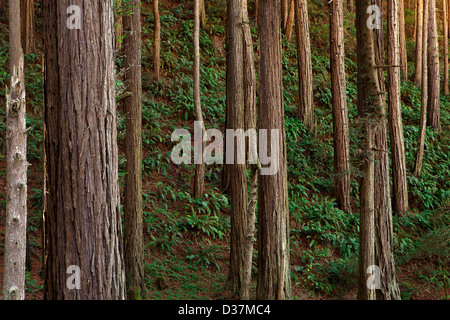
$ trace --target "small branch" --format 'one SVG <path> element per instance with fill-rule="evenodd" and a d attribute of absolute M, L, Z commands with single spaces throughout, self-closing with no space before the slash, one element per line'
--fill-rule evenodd
<path fill-rule="evenodd" d="M 130 92 L 124 92 L 124 93 L 118 96 L 116 96 L 116 102 L 118 103 L 127 98 L 132 96 L 132 93 Z"/>

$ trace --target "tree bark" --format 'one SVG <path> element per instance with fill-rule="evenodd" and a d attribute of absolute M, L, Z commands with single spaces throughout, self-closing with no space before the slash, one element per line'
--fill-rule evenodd
<path fill-rule="evenodd" d="M 10 87 L 7 91 L 6 97 L 7 101 L 6 108 L 7 123 L 6 146 L 6 215 L 4 263 L 3 296 L 4 300 L 25 300 L 25 271 L 26 249 L 27 207 L 27 157 L 26 110 L 24 66 L 24 57 L 21 44 L 21 22 L 20 3 L 16 1 L 10 1 L 9 6 L 10 82 Z"/>
<path fill-rule="evenodd" d="M 436 11 L 435 0 L 429 0 L 429 16 L 428 39 L 429 43 L 428 60 L 428 95 L 427 118 L 427 125 L 439 132 L 441 131 L 440 118 L 440 110 L 439 106 L 440 98 L 440 79 L 439 60 L 438 41 L 436 17 Z"/>
<path fill-rule="evenodd" d="M 295 16 L 295 1 L 293 0 L 291 0 L 289 9 L 289 13 L 285 32 L 287 41 L 290 41 L 292 37 L 292 33 L 294 24 Z"/>
<path fill-rule="evenodd" d="M 154 34 L 154 45 L 153 49 L 154 53 L 154 70 L 156 81 L 160 81 L 160 77 L 161 61 L 160 57 L 161 47 L 161 26 L 159 10 L 159 0 L 154 0 L 153 7 L 154 17 L 155 21 Z"/>
<path fill-rule="evenodd" d="M 314 116 L 312 75 L 311 54 L 309 27 L 307 5 L 306 0 L 295 0 L 295 19 L 298 61 L 299 91 L 299 105 L 298 112 L 299 118 L 306 127 L 309 132 L 314 132 L 315 123 Z"/>
<path fill-rule="evenodd" d="M 423 51 L 423 34 L 424 30 L 423 26 L 424 22 L 424 5 L 423 0 L 417 0 L 418 3 L 417 8 L 417 13 L 416 46 L 416 60 L 415 77 L 414 82 L 417 87 L 422 87 L 422 73 L 423 59 L 422 55 Z"/>
<path fill-rule="evenodd" d="M 35 45 L 34 44 L 34 0 L 20 0 L 21 14 L 21 35 L 22 47 L 25 55 L 32 53 L 34 50 Z"/>
<path fill-rule="evenodd" d="M 389 123 L 391 147 L 392 161 L 393 189 L 393 206 L 394 212 L 402 215 L 406 213 L 408 209 L 408 193 L 407 188 L 406 163 L 402 120 L 401 111 L 401 99 L 400 72 L 398 68 L 394 67 L 388 69 L 389 75 L 389 84 L 388 91 L 389 101 L 388 105 L 389 115 Z M 388 0 L 388 65 L 400 65 L 399 39 L 399 11 L 397 0 Z"/>
<path fill-rule="evenodd" d="M 351 212 L 350 195 L 350 171 L 349 148 L 349 138 L 348 115 L 346 90 L 345 69 L 344 33 L 343 26 L 343 1 L 334 1 L 330 3 L 330 51 L 332 102 L 333 114 L 334 160 L 335 188 L 335 194 L 337 201 L 338 207 L 345 212 Z"/>
<path fill-rule="evenodd" d="M 423 13 L 423 26 L 422 49 L 422 80 L 421 103 L 420 126 L 419 132 L 418 147 L 416 156 L 413 175 L 416 177 L 420 177 L 421 173 L 424 153 L 424 146 L 426 131 L 427 112 L 428 98 L 428 66 L 427 62 L 428 58 L 428 12 L 429 0 L 424 0 L 423 3 L 424 8 Z"/>
<path fill-rule="evenodd" d="M 201 127 L 201 135 L 203 138 L 205 130 L 202 113 L 200 91 L 200 46 L 199 42 L 200 28 L 200 0 L 194 0 L 194 28 L 193 32 L 194 54 L 194 63 L 193 78 L 194 86 L 193 90 L 194 96 L 194 105 L 196 121 Z M 205 165 L 203 157 L 204 144 L 202 140 L 196 147 L 196 161 L 194 181 L 194 197 L 198 198 L 202 196 L 204 191 L 204 185 Z"/>
<path fill-rule="evenodd" d="M 286 29 L 288 17 L 289 9 L 288 4 L 288 0 L 281 0 L 281 21 L 282 25 L 281 25 L 283 29 Z"/>
<path fill-rule="evenodd" d="M 80 0 L 76 3 L 89 18 L 83 19 L 79 30 L 66 28 L 68 1 L 43 0 L 45 58 L 44 91 L 44 135 L 46 179 L 44 223 L 45 236 L 44 245 L 44 298 L 52 300 L 109 300 L 125 298 L 125 282 L 118 174 L 118 150 L 117 143 L 113 38 L 113 22 L 112 1 L 94 1 Z M 67 272 L 75 271 L 74 278 L 78 267 L 80 272 L 80 289 L 76 289 L 77 282 L 72 282 Z"/>
<path fill-rule="evenodd" d="M 408 76 L 407 55 L 406 38 L 405 17 L 405 12 L 404 8 L 405 6 L 404 1 L 406 0 L 399 0 L 399 21 L 400 25 L 399 29 L 400 35 L 400 54 L 401 56 L 400 61 L 402 66 L 402 72 L 403 80 L 406 81 L 408 80 Z"/>
<path fill-rule="evenodd" d="M 126 118 L 126 165 L 124 218 L 125 222 L 125 233 L 124 237 L 125 243 L 125 267 L 127 294 L 129 299 L 137 299 L 145 295 L 144 270 L 143 216 L 142 204 L 142 115 L 141 46 L 141 19 L 140 0 L 130 0 L 132 13 L 123 17 L 124 30 L 126 35 L 124 43 L 124 66 L 126 70 L 125 77 L 125 83 L 131 96 L 123 100 L 123 104 Z"/>
<path fill-rule="evenodd" d="M 445 95 L 449 95 L 449 60 L 448 39 L 448 5 L 447 0 L 442 0 L 443 6 L 443 21 L 444 27 L 443 25 L 444 33 L 444 85 L 444 91 Z"/>
<path fill-rule="evenodd" d="M 376 34 L 376 30 L 367 27 L 367 20 L 369 16 L 366 11 L 369 6 L 373 4 L 371 0 L 361 0 L 356 3 L 357 46 L 358 50 L 357 62 L 358 66 L 358 121 L 360 128 L 361 170 L 362 176 L 360 182 L 360 235 L 358 299 L 367 300 L 371 300 L 375 299 L 375 292 L 374 288 L 367 286 L 368 269 L 375 264 L 375 181 L 374 149 L 375 145 L 375 135 L 376 127 L 374 123 L 375 111 L 383 107 L 384 100 L 380 84 L 379 73 L 376 67 L 376 53 L 378 46 Z"/>
<path fill-rule="evenodd" d="M 281 29 L 275 26 L 280 26 L 279 0 L 260 0 L 258 15 L 258 28 L 260 48 L 259 73 L 259 130 L 268 129 L 267 137 L 271 136 L 272 130 L 278 130 L 278 138 L 274 142 L 277 150 L 269 148 L 268 152 L 277 156 L 278 162 L 278 170 L 274 175 L 260 175 L 258 203 L 258 266 L 257 299 L 261 300 L 284 299 L 291 299 L 291 294 L 289 243 L 289 212 L 288 205 L 284 115 L 282 87 L 281 40 Z M 269 146 L 273 143 L 270 138 L 267 142 Z"/>

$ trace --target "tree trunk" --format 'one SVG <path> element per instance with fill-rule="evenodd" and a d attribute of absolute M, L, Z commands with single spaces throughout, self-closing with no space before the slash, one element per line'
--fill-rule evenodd
<path fill-rule="evenodd" d="M 445 95 L 449 95 L 449 60 L 448 39 L 448 5 L 447 0 L 443 0 L 443 21 L 444 27 L 443 25 L 444 31 L 444 91 Z"/>
<path fill-rule="evenodd" d="M 261 174 L 260 178 L 258 202 L 258 266 L 257 299 L 261 300 L 284 299 L 291 299 L 291 293 L 289 245 L 289 213 L 288 204 L 284 114 L 282 88 L 281 39 L 281 30 L 275 26 L 280 26 L 279 0 L 260 0 L 260 5 L 258 13 L 258 28 L 260 47 L 259 74 L 259 130 L 268 130 L 268 145 L 272 145 L 272 138 L 275 146 L 266 152 L 276 155 L 278 162 L 278 170 L 267 175 Z M 278 137 L 273 139 L 271 136 L 272 130 L 278 130 Z"/>
<path fill-rule="evenodd" d="M 374 213 L 375 209 L 374 196 L 375 181 L 374 172 L 375 168 L 374 163 L 374 149 L 375 127 L 373 119 L 375 111 L 383 107 L 382 89 L 380 86 L 379 74 L 376 68 L 376 53 L 377 47 L 376 30 L 367 27 L 367 20 L 369 16 L 366 9 L 373 4 L 371 0 L 361 0 L 356 3 L 356 16 L 358 56 L 357 60 L 358 68 L 358 121 L 360 128 L 361 136 L 360 140 L 361 158 L 361 170 L 362 176 L 360 182 L 360 235 L 358 299 L 367 300 L 371 300 L 375 299 L 375 291 L 373 287 L 367 286 L 368 269 L 375 264 L 375 220 Z"/>
<path fill-rule="evenodd" d="M 229 185 L 228 187 L 231 210 L 231 239 L 230 272 L 229 277 L 231 290 L 240 293 L 241 287 L 243 281 L 244 263 L 244 250 L 245 240 L 248 197 L 247 190 L 247 184 L 246 163 L 237 164 L 238 155 L 245 154 L 244 138 L 243 134 L 237 134 L 237 145 L 234 138 L 230 142 L 227 138 L 226 145 L 230 144 L 234 145 L 232 158 L 235 164 L 225 164 L 230 175 Z M 227 122 L 226 126 L 227 130 L 233 130 L 244 129 L 245 125 L 244 85 L 243 62 L 244 53 L 243 38 L 243 19 L 242 0 L 230 0 L 227 4 L 227 71 L 226 102 Z M 229 156 L 230 149 L 226 146 L 227 160 Z"/>
<path fill-rule="evenodd" d="M 155 21 L 154 34 L 154 44 L 153 48 L 154 54 L 154 70 L 156 81 L 160 81 L 160 76 L 161 62 L 160 58 L 161 44 L 161 26 L 159 10 L 159 0 L 154 0 L 153 7 L 154 17 Z"/>
<path fill-rule="evenodd" d="M 133 95 L 124 99 L 123 102 L 126 119 L 126 165 L 124 218 L 125 222 L 125 264 L 127 295 L 131 299 L 136 299 L 145 295 L 144 272 L 143 214 L 142 207 L 142 106 L 141 55 L 141 19 L 140 0 L 132 0 L 128 3 L 132 6 L 132 14 L 124 16 L 123 20 L 124 30 L 126 35 L 124 43 L 124 68 L 127 70 L 125 74 L 125 82 L 127 89 Z"/>
<path fill-rule="evenodd" d="M 354 11 L 354 0 L 348 0 L 347 2 L 348 12 L 349 12 L 353 13 Z"/>
<path fill-rule="evenodd" d="M 423 26 L 422 49 L 422 80 L 421 103 L 421 107 L 420 124 L 418 146 L 415 162 L 413 175 L 416 177 L 420 177 L 421 173 L 424 153 L 424 146 L 426 131 L 427 112 L 428 96 L 428 66 L 427 62 L 428 58 L 428 14 L 429 13 L 428 8 L 429 4 L 427 3 L 431 0 L 424 0 L 423 3 L 424 8 L 423 13 Z"/>
<path fill-rule="evenodd" d="M 252 270 L 255 223 L 258 186 L 258 166 L 255 164 L 250 164 L 250 186 L 247 211 L 247 215 L 244 251 L 244 265 L 243 280 L 241 294 L 241 298 L 245 300 L 250 300 L 250 291 L 252 276 Z M 256 111 L 256 80 L 254 56 L 253 41 L 250 26 L 248 23 L 243 23 L 243 30 L 244 54 L 244 94 L 245 116 L 245 131 L 252 129 L 256 131 L 257 124 Z M 243 18 L 244 22 L 249 21 L 247 0 L 243 0 Z M 247 161 L 250 159 L 249 154 L 250 150 L 257 150 L 256 140 L 252 146 L 251 144 L 253 140 L 249 139 L 249 145 L 247 157 Z"/>
<path fill-rule="evenodd" d="M 31 54 L 34 50 L 34 0 L 20 0 L 21 14 L 21 35 L 22 47 L 24 51 L 24 54 Z"/>
<path fill-rule="evenodd" d="M 27 206 L 27 159 L 26 110 L 24 66 L 24 57 L 21 44 L 21 24 L 20 3 L 16 1 L 10 1 L 9 6 L 10 81 L 10 87 L 6 93 L 7 102 L 6 107 L 7 125 L 6 144 L 7 150 L 6 155 L 6 208 L 4 260 L 3 299 L 8 300 L 25 300 L 25 272 L 26 250 Z"/>
<path fill-rule="evenodd" d="M 422 55 L 423 51 L 423 33 L 425 29 L 423 28 L 424 20 L 424 5 L 423 0 L 417 0 L 418 3 L 417 8 L 417 13 L 416 46 L 416 62 L 415 77 L 414 82 L 417 87 L 422 87 L 422 73 L 423 59 Z"/>
<path fill-rule="evenodd" d="M 202 128 L 197 128 L 203 138 L 205 130 L 201 106 L 200 89 L 200 47 L 199 43 L 200 25 L 200 13 L 199 0 L 194 0 L 194 28 L 193 32 L 194 52 L 194 63 L 193 78 L 194 86 L 193 90 L 194 96 L 194 103 L 195 115 L 197 123 Z M 196 161 L 194 181 L 194 197 L 198 198 L 202 196 L 204 191 L 204 186 L 205 164 L 203 159 L 204 141 L 199 141 L 195 146 Z"/>
<path fill-rule="evenodd" d="M 43 0 L 45 57 L 44 92 L 44 135 L 46 179 L 44 227 L 45 232 L 44 251 L 44 299 L 87 300 L 109 300 L 125 298 L 125 282 L 118 174 L 118 155 L 116 121 L 114 56 L 113 47 L 113 22 L 112 1 L 77 1 L 83 12 L 90 13 L 90 18 L 82 21 L 80 31 L 60 26 L 67 21 L 67 4 L 61 1 Z M 79 290 L 75 280 L 79 274 Z"/>
<path fill-rule="evenodd" d="M 402 215 L 406 213 L 408 209 L 408 200 L 405 152 L 401 111 L 401 99 L 400 76 L 400 70 L 394 66 L 389 69 L 389 84 L 388 91 L 389 101 L 388 105 L 389 113 L 389 123 L 391 147 L 392 161 L 393 187 L 393 206 L 394 212 Z M 398 66 L 400 63 L 399 40 L 399 10 L 397 0 L 388 0 L 388 65 Z"/>
<path fill-rule="evenodd" d="M 406 0 L 399 0 L 399 19 L 400 27 L 399 25 L 400 35 L 400 54 L 401 56 L 400 61 L 402 66 L 402 72 L 403 80 L 406 81 L 408 80 L 408 76 L 407 55 L 406 38 L 405 17 L 405 12 L 404 8 L 405 6 L 404 1 Z"/>
<path fill-rule="evenodd" d="M 288 4 L 288 0 L 281 0 L 281 21 L 282 25 L 281 25 L 283 29 L 286 29 L 288 17 L 289 9 Z"/>
<path fill-rule="evenodd" d="M 440 123 L 440 110 L 439 106 L 440 100 L 440 79 L 439 60 L 438 41 L 436 17 L 436 11 L 435 0 L 429 0 L 429 16 L 428 39 L 429 43 L 428 50 L 428 70 L 429 68 L 428 77 L 428 95 L 427 118 L 427 125 L 439 132 L 441 128 Z"/>
<path fill-rule="evenodd" d="M 309 27 L 307 5 L 306 0 L 295 0 L 295 22 L 297 46 L 298 62 L 299 88 L 299 105 L 298 112 L 299 118 L 307 128 L 309 132 L 314 132 L 314 116 L 312 74 L 311 53 Z"/>
<path fill-rule="evenodd" d="M 204 25 L 206 21 L 206 15 L 205 0 L 199 0 L 200 20 L 201 25 Z"/>
<path fill-rule="evenodd" d="M 330 50 L 332 102 L 333 114 L 334 152 L 335 194 L 339 208 L 347 213 L 351 212 L 350 195 L 350 171 L 349 148 L 349 138 L 348 115 L 346 90 L 345 69 L 344 33 L 343 26 L 343 1 L 334 1 L 330 3 Z"/>
<path fill-rule="evenodd" d="M 293 0 L 291 0 L 291 3 L 289 8 L 289 12 L 286 29 L 285 33 L 286 35 L 287 41 L 289 41 L 291 40 L 294 23 L 295 15 L 295 1 Z"/>

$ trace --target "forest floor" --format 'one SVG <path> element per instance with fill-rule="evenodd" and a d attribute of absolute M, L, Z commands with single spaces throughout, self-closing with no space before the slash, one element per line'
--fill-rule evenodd
<path fill-rule="evenodd" d="M 162 57 L 163 79 L 159 82 L 154 81 L 152 68 L 153 18 L 151 1 L 143 1 L 142 11 L 143 33 L 143 134 L 145 270 L 146 299 L 237 299 L 226 287 L 229 265 L 229 208 L 227 198 L 221 191 L 221 166 L 209 166 L 206 175 L 206 190 L 204 199 L 192 199 L 193 166 L 176 166 L 170 160 L 170 152 L 174 145 L 170 138 L 174 128 L 185 128 L 192 132 L 193 114 L 191 69 L 192 65 L 192 2 L 181 0 L 162 0 L 160 6 L 162 25 Z M 283 62 L 287 127 L 291 224 L 291 264 L 293 297 L 301 300 L 356 299 L 358 234 L 357 183 L 353 184 L 352 200 L 355 208 L 354 214 L 345 215 L 337 209 L 332 196 L 332 133 L 330 108 L 327 10 L 319 1 L 311 1 L 310 9 L 318 136 L 310 137 L 295 117 L 297 81 L 295 39 L 288 42 L 283 38 Z M 449 193 L 450 154 L 449 138 L 450 101 L 443 97 L 442 118 L 444 133 L 439 136 L 431 134 L 427 144 L 428 156 L 425 160 L 423 181 L 409 179 L 411 210 L 407 217 L 394 217 L 397 272 L 403 299 L 438 300 L 448 297 L 449 257 L 448 217 L 450 212 Z M 29 140 L 28 205 L 28 231 L 30 267 L 26 274 L 26 299 L 43 300 L 43 292 L 41 231 L 43 166 L 42 145 L 42 21 L 37 7 L 37 52 L 27 57 L 27 84 Z M 207 127 L 223 129 L 225 97 L 225 0 L 213 0 L 206 8 L 208 19 L 202 29 L 202 98 Z M 0 293 L 3 289 L 3 264 L 5 221 L 5 187 L 6 181 L 4 107 L 4 87 L 8 84 L 7 17 L 0 17 L 0 149 Z M 409 168 L 415 152 L 418 120 L 418 91 L 409 84 L 403 84 L 405 138 Z M 355 117 L 354 99 L 356 95 L 355 70 L 355 31 L 351 14 L 346 17 L 346 47 L 349 53 L 346 61 L 349 78 L 348 88 L 350 117 Z M 120 186 L 123 194 L 125 124 L 120 104 L 118 110 Z M 256 244 L 252 277 L 256 279 Z M 249 12 L 253 23 L 253 1 L 250 1 Z M 118 91 L 123 90 L 123 83 L 117 82 Z M 411 14 L 408 10 L 407 15 L 409 25 Z M 409 52 L 413 52 L 413 46 L 409 43 Z M 117 65 L 121 68 L 120 54 Z"/>

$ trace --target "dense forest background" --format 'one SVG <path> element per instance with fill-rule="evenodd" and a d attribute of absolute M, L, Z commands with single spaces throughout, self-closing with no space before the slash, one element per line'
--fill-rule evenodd
<path fill-rule="evenodd" d="M 159 4 L 161 23 L 161 75 L 159 80 L 155 78 L 153 67 L 154 18 L 152 1 L 142 1 L 143 167 L 143 191 L 145 266 L 145 281 L 149 299 L 232 299 L 236 296 L 224 286 L 229 272 L 230 232 L 230 210 L 227 197 L 222 191 L 222 165 L 206 166 L 205 197 L 196 199 L 192 195 L 194 166 L 172 164 L 170 153 L 174 145 L 171 139 L 172 132 L 180 127 L 193 131 L 194 112 L 192 67 L 193 63 L 193 21 L 192 0 L 161 0 Z M 357 289 L 359 234 L 358 170 L 352 171 L 351 214 L 339 210 L 333 197 L 333 137 L 330 75 L 328 6 L 324 0 L 308 1 L 311 43 L 316 128 L 313 134 L 297 118 L 298 88 L 297 52 L 294 35 L 288 42 L 284 34 L 282 43 L 283 89 L 284 98 L 289 189 L 291 276 L 294 299 L 355 299 Z M 405 18 L 409 80 L 401 82 L 401 101 L 408 181 L 410 210 L 403 216 L 394 215 L 394 253 L 402 299 L 448 299 L 450 243 L 450 98 L 442 93 L 440 97 L 441 131 L 427 130 L 422 174 L 419 179 L 412 175 L 418 143 L 421 99 L 421 93 L 412 80 L 415 72 L 414 7 L 406 5 Z M 28 231 L 26 299 L 42 299 L 42 251 L 43 169 L 43 80 L 42 13 L 39 0 L 35 3 L 35 52 L 25 56 L 25 74 L 27 98 L 28 158 Z M 224 129 L 225 118 L 226 58 L 225 52 L 226 0 L 211 0 L 206 2 L 206 17 L 200 32 L 201 64 L 201 96 L 206 128 Z M 6 14 L 0 17 L 0 257 L 3 264 L 5 219 L 5 136 L 6 132 L 5 89 L 9 82 L 8 20 Z M 355 14 L 346 10 L 344 19 L 347 87 L 350 133 L 350 152 L 352 161 L 357 162 L 356 110 L 357 82 Z M 124 186 L 125 164 L 125 117 L 120 102 L 118 108 L 119 173 L 121 190 Z M 258 47 L 254 1 L 249 1 L 249 12 L 255 52 L 258 58 Z M 116 87 L 119 95 L 126 90 L 120 75 L 123 68 L 123 56 L 118 55 Z M 439 51 L 443 55 L 443 35 L 442 12 L 438 11 Z M 254 264 L 252 277 L 256 279 L 257 268 Z"/>

